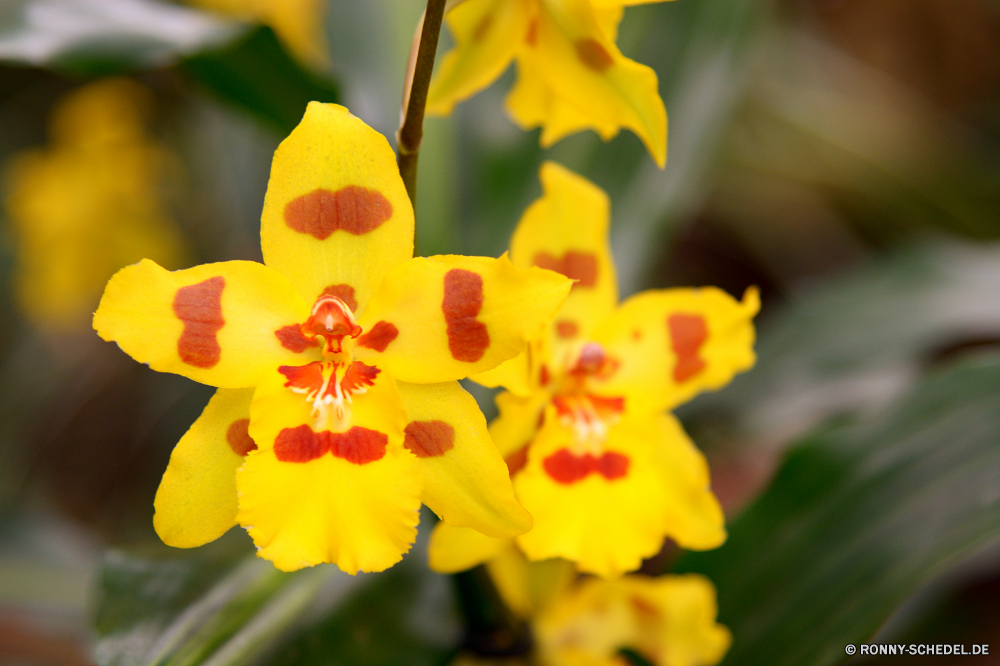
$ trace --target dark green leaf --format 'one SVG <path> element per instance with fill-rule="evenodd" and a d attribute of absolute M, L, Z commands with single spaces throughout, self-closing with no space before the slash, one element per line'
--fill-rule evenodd
<path fill-rule="evenodd" d="M 232 39 L 244 28 L 238 24 L 181 6 L 148 0 L 7 0 L 0 5 L 0 60 L 53 68 L 80 74 L 89 74 L 138 69 L 165 65 L 179 58 Z"/>
<path fill-rule="evenodd" d="M 260 26 L 243 39 L 222 49 L 200 54 L 186 61 L 182 69 L 222 99 L 243 108 L 285 136 L 300 122 L 309 101 L 338 102 L 338 90 L 334 83 L 306 70 L 284 51 L 270 28 Z"/>
<path fill-rule="evenodd" d="M 678 570 L 703 572 L 719 586 L 720 619 L 734 631 L 734 644 L 724 663 L 814 666 L 837 663 L 845 658 L 844 645 L 868 640 L 901 602 L 936 574 L 1000 534 L 1000 357 L 992 354 L 955 365 L 920 382 L 909 397 L 879 417 L 861 423 L 831 425 L 793 449 L 767 492 L 731 525 L 729 541 L 716 551 L 686 555 L 678 564 Z"/>

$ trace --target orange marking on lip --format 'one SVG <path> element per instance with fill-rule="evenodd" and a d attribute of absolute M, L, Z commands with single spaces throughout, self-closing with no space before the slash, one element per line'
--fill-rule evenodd
<path fill-rule="evenodd" d="M 463 269 L 451 269 L 444 275 L 444 294 L 442 309 L 447 325 L 447 334 L 450 353 L 457 360 L 465 362 L 475 362 L 480 360 L 489 346 L 490 340 L 486 325 L 476 319 L 483 305 L 483 281 L 481 276 L 471 271 Z"/>
<path fill-rule="evenodd" d="M 374 324 L 370 330 L 362 335 L 358 340 L 358 346 L 372 349 L 378 352 L 384 352 L 390 343 L 397 338 L 399 332 L 397 327 L 393 324 L 384 320 L 380 320 Z"/>
<path fill-rule="evenodd" d="M 311 235 L 323 241 L 336 231 L 341 230 L 354 235 L 364 235 L 376 229 L 392 217 L 393 207 L 390 201 L 378 191 L 355 185 L 350 185 L 333 192 L 322 187 L 294 199 L 285 206 L 284 217 L 287 226 L 297 232 Z"/>
<path fill-rule="evenodd" d="M 533 264 L 544 269 L 552 270 L 576 281 L 572 288 L 584 287 L 589 288 L 596 285 L 598 270 L 598 262 L 595 254 L 572 251 L 568 251 L 560 258 L 547 253 L 536 253 Z"/>
<path fill-rule="evenodd" d="M 616 452 L 605 452 L 601 457 L 596 457 L 588 453 L 581 456 L 575 456 L 568 449 L 562 448 L 546 458 L 543 462 L 543 467 L 549 477 L 558 483 L 568 485 L 575 483 L 584 479 L 592 473 L 600 474 L 610 481 L 624 477 L 627 473 L 629 465 L 629 457 Z"/>
<path fill-rule="evenodd" d="M 446 422 L 438 420 L 430 421 L 414 421 L 408 424 L 404 431 L 405 436 L 403 446 L 415 454 L 418 458 L 435 457 L 443 455 L 454 447 L 455 432 L 453 426 Z"/>
<path fill-rule="evenodd" d="M 280 431 L 275 440 L 274 451 L 278 461 L 293 463 L 305 463 L 319 458 L 327 453 L 355 464 L 361 465 L 380 460 L 385 454 L 388 437 L 383 433 L 358 426 L 354 426 L 344 433 L 335 433 L 327 431 L 314 432 L 308 425 L 304 424 L 294 428 L 286 428 Z"/>
<path fill-rule="evenodd" d="M 701 315 L 677 314 L 669 315 L 667 322 L 670 335 L 672 348 L 677 358 L 673 373 L 674 380 L 678 382 L 686 381 L 701 372 L 706 366 L 705 362 L 699 357 L 698 352 L 708 336 L 707 324 Z"/>
<path fill-rule="evenodd" d="M 566 339 L 576 337 L 579 331 L 579 327 L 575 322 L 568 320 L 560 320 L 555 322 L 556 332 L 559 338 Z"/>
<path fill-rule="evenodd" d="M 249 452 L 257 449 L 257 445 L 248 433 L 249 418 L 244 418 L 232 422 L 228 428 L 226 434 L 226 439 L 233 452 L 240 456 L 244 456 Z"/>
<path fill-rule="evenodd" d="M 343 378 L 340 383 L 342 391 L 346 394 L 352 394 L 357 392 L 361 389 L 374 385 L 377 375 L 381 372 L 379 368 L 358 361 L 354 361 L 350 365 L 345 373 Z"/>
<path fill-rule="evenodd" d="M 217 333 L 225 324 L 221 306 L 221 298 L 225 283 L 225 277 L 216 276 L 196 284 L 177 289 L 172 306 L 175 316 L 184 323 L 184 329 L 177 343 L 178 354 L 183 362 L 189 365 L 205 369 L 214 367 L 221 359 L 221 348 L 218 342 Z"/>

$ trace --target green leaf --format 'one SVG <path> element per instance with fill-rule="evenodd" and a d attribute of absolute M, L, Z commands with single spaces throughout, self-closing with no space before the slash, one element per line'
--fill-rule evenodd
<path fill-rule="evenodd" d="M 686 554 L 678 563 L 678 570 L 706 573 L 719 588 L 720 620 L 732 629 L 735 643 L 723 664 L 819 666 L 843 661 L 845 644 L 865 642 L 917 588 L 982 545 L 1000 536 L 1000 363 L 1000 356 L 990 355 L 956 364 L 919 382 L 907 398 L 883 414 L 868 421 L 828 426 L 792 450 L 768 491 L 731 525 L 728 543 L 716 551 Z"/>
<path fill-rule="evenodd" d="M 284 51 L 270 27 L 259 27 L 237 42 L 218 50 L 202 53 L 184 62 L 182 67 L 185 72 L 220 98 L 249 112 L 285 136 L 300 122 L 309 101 L 337 102 L 339 98 L 337 87 L 333 82 L 307 71 Z"/>
<path fill-rule="evenodd" d="M 105 559 L 95 623 L 98 639 L 94 654 L 101 666 L 191 666 L 207 664 L 232 666 L 253 663 L 296 664 L 441 664 L 454 653 L 460 635 L 449 579 L 428 571 L 420 551 L 385 573 L 351 576 L 328 564 L 292 573 L 279 572 L 270 562 L 247 556 L 246 535 L 235 530 L 220 541 L 173 559 L 151 559 L 112 550 Z"/>
<path fill-rule="evenodd" d="M 17 63 L 48 67 L 80 74 L 91 74 L 163 66 L 179 58 L 232 39 L 244 28 L 240 24 L 187 8 L 151 0 L 6 0 L 0 7 L 0 60 Z"/>

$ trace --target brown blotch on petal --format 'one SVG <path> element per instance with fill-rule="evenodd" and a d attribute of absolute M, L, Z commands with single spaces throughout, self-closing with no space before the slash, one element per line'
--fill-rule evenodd
<path fill-rule="evenodd" d="M 404 431 L 404 447 L 412 452 L 419 458 L 434 457 L 442 455 L 454 447 L 454 428 L 446 422 L 438 420 L 430 421 L 414 421 L 408 424 Z"/>
<path fill-rule="evenodd" d="M 257 445 L 248 433 L 249 419 L 246 418 L 233 421 L 228 428 L 226 434 L 226 440 L 233 452 L 240 456 L 244 456 L 249 452 L 257 449 Z"/>
<path fill-rule="evenodd" d="M 221 348 L 217 339 L 217 333 L 226 324 L 222 313 L 221 298 L 225 283 L 225 277 L 216 276 L 199 283 L 183 287 L 177 290 L 172 306 L 175 316 L 185 324 L 177 345 L 178 354 L 183 362 L 191 366 L 208 369 L 215 366 L 221 358 Z"/>
<path fill-rule="evenodd" d="M 327 431 L 314 432 L 308 425 L 304 424 L 294 428 L 286 428 L 280 431 L 275 440 L 274 451 L 276 457 L 280 462 L 297 463 L 306 463 L 319 458 L 328 452 L 335 456 L 354 464 L 362 465 L 379 460 L 384 456 L 388 439 L 384 433 L 358 426 L 353 427 L 345 433 L 335 433 Z"/>
<path fill-rule="evenodd" d="M 613 63 L 613 59 L 611 55 L 600 42 L 592 38 L 583 38 L 574 43 L 575 50 L 578 58 L 583 65 L 592 70 L 601 73 L 610 68 Z"/>
<path fill-rule="evenodd" d="M 354 235 L 361 235 L 371 232 L 391 218 L 393 211 L 392 203 L 378 191 L 355 185 L 350 185 L 333 192 L 323 188 L 318 188 L 289 202 L 284 209 L 284 218 L 287 226 L 295 231 L 311 235 L 323 241 L 336 231 L 341 230 Z"/>
<path fill-rule="evenodd" d="M 558 338 L 567 339 L 576 337 L 579 331 L 579 327 L 575 322 L 568 320 L 560 320 L 555 323 L 556 331 Z"/>
<path fill-rule="evenodd" d="M 490 340 L 486 325 L 474 318 L 479 314 L 483 304 L 483 281 L 481 276 L 474 272 L 463 269 L 451 269 L 444 275 L 444 293 L 442 308 L 447 325 L 447 334 L 450 353 L 457 360 L 465 362 L 475 362 L 480 360 L 489 346 Z"/>
<path fill-rule="evenodd" d="M 493 22 L 493 14 L 486 14 L 483 18 L 477 25 L 472 34 L 472 41 L 479 42 L 484 38 L 491 27 Z"/>
<path fill-rule="evenodd" d="M 706 364 L 698 355 L 700 348 L 708 336 L 707 324 L 701 315 L 673 314 L 668 317 L 667 322 L 672 348 L 677 358 L 673 373 L 674 380 L 678 382 L 686 381 L 699 373 L 705 368 Z"/>
<path fill-rule="evenodd" d="M 335 296 L 344 302 L 353 312 L 357 310 L 357 302 L 354 288 L 348 284 L 345 283 L 327 286 L 323 291 L 320 296 Z"/>
<path fill-rule="evenodd" d="M 527 44 L 532 47 L 537 46 L 538 19 L 534 18 L 529 25 L 525 37 Z"/>
<path fill-rule="evenodd" d="M 525 444 L 525 445 L 505 458 L 505 462 L 507 465 L 510 477 L 512 477 L 518 472 L 523 469 L 527 462 L 527 457 L 529 444 Z"/>
<path fill-rule="evenodd" d="M 358 340 L 357 344 L 361 347 L 372 349 L 378 352 L 384 352 L 390 343 L 397 338 L 399 332 L 397 327 L 393 323 L 381 320 L 375 323 L 370 330 L 362 335 Z"/>
<path fill-rule="evenodd" d="M 318 346 L 318 340 L 306 338 L 301 332 L 301 326 L 293 324 L 279 328 L 274 332 L 283 347 L 295 353 L 301 353 L 307 349 Z"/>
<path fill-rule="evenodd" d="M 569 278 L 577 281 L 572 288 L 584 287 L 588 288 L 596 285 L 598 272 L 598 264 L 597 257 L 591 253 L 568 251 L 560 258 L 544 252 L 536 254 L 533 262 L 536 266 L 557 272 Z"/>

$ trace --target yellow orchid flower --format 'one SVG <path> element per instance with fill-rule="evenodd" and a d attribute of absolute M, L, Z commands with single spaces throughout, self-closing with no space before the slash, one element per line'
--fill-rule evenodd
<path fill-rule="evenodd" d="M 612 581 L 588 578 L 566 591 L 539 613 L 532 623 L 540 662 L 546 666 L 624 666 L 631 662 L 620 656 L 623 648 L 637 654 L 646 661 L 657 666 L 711 666 L 722 660 L 732 641 L 730 630 L 716 622 L 717 611 L 714 586 L 703 576 L 688 574 L 656 577 L 628 576 Z"/>
<path fill-rule="evenodd" d="M 271 27 L 279 39 L 296 58 L 312 67 L 323 68 L 328 64 L 329 57 L 323 29 L 326 0 L 186 0 L 190 5 L 240 19 L 261 23 Z"/>
<path fill-rule="evenodd" d="M 241 260 L 210 264 L 170 273 L 149 260 L 122 269 L 109 283 L 93 322 L 98 334 L 148 366 L 220 388 L 174 451 L 155 499 L 154 527 L 166 544 L 188 548 L 211 541 L 237 523 L 247 529 L 262 556 L 284 571 L 331 561 L 347 572 L 383 570 L 400 560 L 414 540 L 421 500 L 449 524 L 471 527 L 495 537 L 511 537 L 530 528 L 532 518 L 515 500 L 504 462 L 491 441 L 477 404 L 455 381 L 516 356 L 554 314 L 572 286 L 568 279 L 549 270 L 515 268 L 508 259 L 453 256 L 413 258 L 414 215 L 387 140 L 340 106 L 312 102 L 301 123 L 276 150 L 262 216 L 263 265 Z"/>
<path fill-rule="evenodd" d="M 172 159 L 165 149 L 148 136 L 143 121 L 151 93 L 130 79 L 114 78 L 86 85 L 70 93 L 55 107 L 50 128 L 51 141 L 46 148 L 29 150 L 17 155 L 7 167 L 6 213 L 17 236 L 18 265 L 16 288 L 20 309 L 37 324 L 63 330 L 84 324 L 97 301 L 103 285 L 119 267 L 149 255 L 168 265 L 177 266 L 183 253 L 179 235 L 163 203 L 159 189 Z"/>
<path fill-rule="evenodd" d="M 591 128 L 607 142 L 623 127 L 637 134 L 661 169 L 666 161 L 667 117 L 658 89 L 658 79 L 653 69 L 624 57 L 614 43 L 624 6 L 664 0 L 464 0 L 447 14 L 446 19 L 457 46 L 444 57 L 428 92 L 427 113 L 447 116 L 456 104 L 488 86 L 505 71 L 513 59 L 518 63 L 518 79 L 505 104 L 514 121 L 524 129 L 542 126 L 541 145 L 546 148 L 568 135 Z"/>
<path fill-rule="evenodd" d="M 488 386 L 502 386 L 509 390 L 496 397 L 500 413 L 489 429 L 508 464 L 518 498 L 536 519 L 533 530 L 517 537 L 517 544 L 532 561 L 560 556 L 575 562 L 581 570 L 609 577 L 639 568 L 642 559 L 658 552 L 665 536 L 690 549 L 712 549 L 725 541 L 723 513 L 709 487 L 708 465 L 669 410 L 704 390 L 719 388 L 755 363 L 753 317 L 760 307 L 756 289 L 749 289 L 740 303 L 716 288 L 652 290 L 636 294 L 620 305 L 608 236 L 609 202 L 604 192 L 586 180 L 549 161 L 541 167 L 544 196 L 528 208 L 512 238 L 510 255 L 515 266 L 549 268 L 576 280 L 570 295 L 544 335 L 534 340 L 524 354 L 472 379 Z M 503 541 L 449 525 L 437 525 L 430 542 L 431 566 L 440 571 L 460 571 L 497 556 L 508 546 Z"/>

